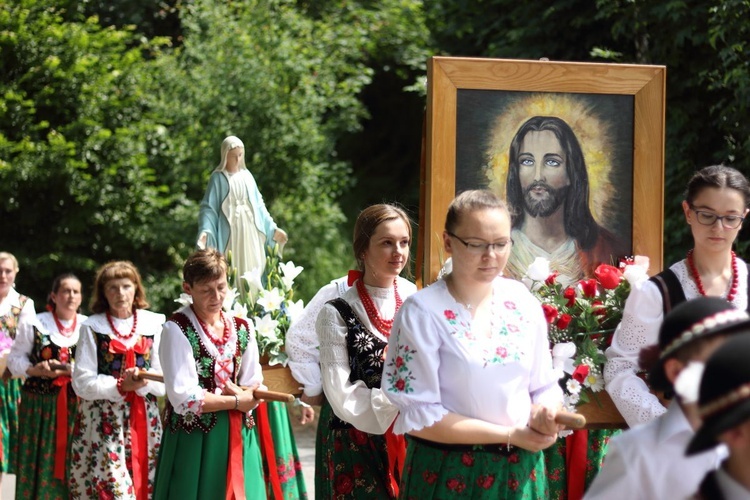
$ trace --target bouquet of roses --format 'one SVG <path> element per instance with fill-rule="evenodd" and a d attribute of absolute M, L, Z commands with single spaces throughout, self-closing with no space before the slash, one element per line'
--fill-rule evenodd
<path fill-rule="evenodd" d="M 248 320 L 248 324 L 254 330 L 260 356 L 267 356 L 269 365 L 286 365 L 288 358 L 283 350 L 286 334 L 292 322 L 299 317 L 304 307 L 303 300 L 293 301 L 294 292 L 293 287 L 295 278 L 302 272 L 303 267 L 297 266 L 291 261 L 282 264 L 280 251 L 276 248 L 267 248 L 267 259 L 264 273 L 258 267 L 238 277 L 247 285 L 240 287 L 239 293 L 236 286 L 237 280 L 237 271 L 231 265 L 231 252 L 227 255 L 230 289 L 224 301 L 223 308 L 228 313 Z M 190 296 L 183 294 L 175 301 L 185 304 L 190 303 Z"/>
<path fill-rule="evenodd" d="M 558 371 L 564 394 L 564 406 L 569 411 L 575 411 L 575 406 L 590 401 L 584 387 L 594 394 L 604 389 L 603 368 L 605 361 L 604 351 L 609 345 L 615 329 L 621 320 L 624 306 L 632 285 L 647 279 L 648 258 L 639 256 L 621 261 L 618 267 L 602 263 L 595 270 L 593 278 L 582 280 L 572 286 L 564 286 L 557 281 L 558 272 L 550 270 L 549 260 L 537 258 L 528 269 L 523 281 L 540 301 L 547 321 L 554 368 Z"/>

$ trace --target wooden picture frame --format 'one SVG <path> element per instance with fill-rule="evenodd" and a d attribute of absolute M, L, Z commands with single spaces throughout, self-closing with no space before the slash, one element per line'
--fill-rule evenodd
<path fill-rule="evenodd" d="M 662 269 L 663 223 L 666 67 L 657 66 L 442 57 L 432 57 L 428 63 L 428 96 L 426 118 L 417 271 L 419 284 L 429 284 L 435 280 L 445 257 L 442 253 L 442 233 L 447 207 L 456 194 L 456 178 L 458 93 L 463 90 L 484 90 L 544 94 L 632 96 L 632 216 L 631 220 L 632 254 L 649 256 L 651 274 Z"/>

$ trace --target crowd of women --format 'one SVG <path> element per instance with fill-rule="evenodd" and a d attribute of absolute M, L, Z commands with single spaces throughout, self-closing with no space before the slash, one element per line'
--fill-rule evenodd
<path fill-rule="evenodd" d="M 502 277 L 512 246 L 510 209 L 490 192 L 478 190 L 457 195 L 446 214 L 442 245 L 453 265 L 440 279 L 421 290 L 400 275 L 408 266 L 413 224 L 401 208 L 383 203 L 363 209 L 356 221 L 352 246 L 358 269 L 322 288 L 290 330 L 287 339 L 293 374 L 304 386 L 302 402 L 320 407 L 316 446 L 315 494 L 317 498 L 565 498 L 565 492 L 550 491 L 542 451 L 554 445 L 562 428 L 555 418 L 562 405 L 562 392 L 551 361 L 546 321 L 539 303 L 521 282 Z M 138 269 L 128 261 L 107 262 L 95 274 L 89 318 L 79 314 L 83 284 L 71 273 L 54 279 L 46 311 L 37 315 L 33 301 L 14 290 L 18 262 L 10 253 L 0 253 L 0 325 L 8 353 L 6 375 L 0 385 L 3 471 L 17 473 L 17 498 L 263 498 L 267 496 L 258 435 L 255 431 L 256 390 L 264 387 L 252 325 L 221 310 L 229 289 L 226 260 L 219 250 L 208 248 L 194 252 L 183 265 L 183 290 L 193 301 L 169 317 L 150 311 Z M 683 207 L 695 244 L 684 261 L 634 287 L 607 357 L 607 389 L 630 425 L 646 424 L 614 438 L 612 454 L 586 495 L 592 498 L 620 498 L 638 490 L 637 498 L 684 498 L 697 492 L 706 473 L 719 489 L 733 482 L 750 491 L 736 471 L 710 475 L 737 450 L 716 448 L 727 425 L 697 432 L 702 418 L 732 406 L 722 396 L 688 395 L 686 378 L 732 334 L 750 332 L 748 267 L 731 249 L 750 206 L 748 180 L 733 168 L 718 166 L 700 169 L 689 183 Z M 675 395 L 667 410 L 650 390 L 655 388 Z M 163 383 L 141 377 L 143 370 L 163 373 Z M 660 439 L 669 440 L 670 446 L 652 447 Z M 163 416 L 156 403 L 166 395 Z M 694 457 L 685 457 L 688 442 Z M 647 368 L 646 381 L 637 374 Z"/>

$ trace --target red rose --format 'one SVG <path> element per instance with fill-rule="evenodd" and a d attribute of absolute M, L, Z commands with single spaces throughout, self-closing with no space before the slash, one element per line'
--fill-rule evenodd
<path fill-rule="evenodd" d="M 105 422 L 102 423 L 102 432 L 106 435 L 111 435 L 113 432 L 113 428 L 111 424 L 111 423 L 105 421 Z"/>
<path fill-rule="evenodd" d="M 474 462 L 474 457 L 469 453 L 463 453 L 461 460 L 464 465 L 467 466 L 473 466 Z"/>
<path fill-rule="evenodd" d="M 335 486 L 335 490 L 337 494 L 346 495 L 352 492 L 354 487 L 354 482 L 351 477 L 347 474 L 342 473 L 336 477 Z"/>
<path fill-rule="evenodd" d="M 559 274 L 559 272 L 557 271 L 553 271 L 545 280 L 545 284 L 549 286 L 551 286 L 555 284 L 556 283 L 556 279 Z"/>
<path fill-rule="evenodd" d="M 557 316 L 558 312 L 557 308 L 548 304 L 542 304 L 544 315 L 547 322 L 551 324 L 555 320 Z"/>
<path fill-rule="evenodd" d="M 402 366 L 403 366 L 404 362 L 402 357 L 398 356 L 395 360 L 395 365 L 398 369 L 399 368 Z"/>
<path fill-rule="evenodd" d="M 558 318 L 556 325 L 558 328 L 562 330 L 566 329 L 572 320 L 572 316 L 570 314 L 564 313 Z"/>
<path fill-rule="evenodd" d="M 576 367 L 571 377 L 580 383 L 583 383 L 588 374 L 590 369 L 588 365 L 583 364 Z"/>
<path fill-rule="evenodd" d="M 619 284 L 622 278 L 622 274 L 620 270 L 612 265 L 602 264 L 595 269 L 594 274 L 597 279 L 604 289 L 615 289 Z"/>
<path fill-rule="evenodd" d="M 115 461 L 119 460 L 119 456 L 117 453 L 113 452 L 109 452 L 109 456 L 110 460 Z"/>
<path fill-rule="evenodd" d="M 595 297 L 597 290 L 597 283 L 596 279 L 592 278 L 593 279 L 581 280 L 579 283 L 583 293 L 584 297 Z"/>
<path fill-rule="evenodd" d="M 575 304 L 576 296 L 576 292 L 574 288 L 570 287 L 569 287 L 565 289 L 563 293 L 563 297 L 567 299 L 567 307 L 571 307 Z"/>
<path fill-rule="evenodd" d="M 444 313 L 445 317 L 449 320 L 455 320 L 456 318 L 456 317 L 455 313 L 451 310 L 445 310 Z"/>
<path fill-rule="evenodd" d="M 456 478 L 450 478 L 446 483 L 447 488 L 450 490 L 455 491 L 459 487 L 460 483 L 460 481 Z"/>
<path fill-rule="evenodd" d="M 405 380 L 401 378 L 400 378 L 396 381 L 395 386 L 395 388 L 399 391 L 403 391 L 405 388 Z"/>

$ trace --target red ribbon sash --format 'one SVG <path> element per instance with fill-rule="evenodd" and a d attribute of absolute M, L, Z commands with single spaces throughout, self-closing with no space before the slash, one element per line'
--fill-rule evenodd
<path fill-rule="evenodd" d="M 148 491 L 148 438 L 147 421 L 144 398 L 138 395 L 135 391 L 130 391 L 125 398 L 130 405 L 130 434 L 131 456 L 131 467 L 136 497 L 145 499 L 149 498 Z M 135 368 L 135 354 L 146 354 L 152 345 L 146 338 L 141 336 L 136 344 L 131 348 L 127 348 L 117 339 L 111 340 L 109 348 L 110 353 L 117 354 L 123 354 L 125 363 L 124 369 Z"/>
<path fill-rule="evenodd" d="M 571 434 L 566 437 L 566 468 L 568 500 L 581 500 L 583 497 L 585 485 L 588 439 L 588 430 L 576 430 Z"/>
<path fill-rule="evenodd" d="M 227 469 L 226 493 L 225 500 L 245 500 L 244 475 L 242 436 L 243 412 L 231 410 L 228 415 L 229 417 L 229 461 Z"/>
<path fill-rule="evenodd" d="M 55 443 L 54 474 L 54 478 L 64 481 L 66 469 L 66 456 L 68 437 L 68 395 L 67 390 L 71 380 L 71 376 L 59 376 L 52 380 L 52 385 L 60 388 L 56 403 L 56 420 Z"/>
<path fill-rule="evenodd" d="M 349 270 L 348 273 L 347 278 L 347 282 L 350 287 L 355 283 L 357 279 L 359 279 L 363 277 L 363 272 L 359 270 Z"/>
<path fill-rule="evenodd" d="M 271 433 L 267 407 L 267 403 L 263 402 L 257 408 L 257 414 L 258 419 L 256 424 L 260 438 L 261 451 L 267 465 L 268 473 L 267 481 L 270 483 L 275 499 L 282 499 L 283 495 L 279 476 L 278 475 L 274 445 Z"/>
<path fill-rule="evenodd" d="M 403 467 L 405 462 L 406 452 L 406 442 L 403 435 L 397 435 L 393 433 L 393 424 L 391 424 L 385 435 L 389 466 L 388 475 L 390 484 L 391 492 L 394 498 L 398 498 L 399 494 L 399 482 L 402 477 Z"/>

